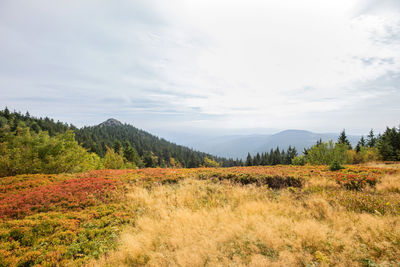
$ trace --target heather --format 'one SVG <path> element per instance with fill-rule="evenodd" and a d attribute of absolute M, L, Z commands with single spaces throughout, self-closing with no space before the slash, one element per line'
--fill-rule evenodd
<path fill-rule="evenodd" d="M 43 174 L 11 176 L 0 179 L 0 263 L 4 266 L 136 266 L 140 265 L 155 266 L 266 266 L 352 265 L 357 266 L 372 264 L 387 266 L 399 264 L 400 242 L 400 180 L 398 164 L 346 165 L 338 171 L 330 171 L 328 166 L 287 166 L 179 169 L 169 168 L 157 168 L 114 170 L 96 170 L 75 174 L 47 175 Z"/>

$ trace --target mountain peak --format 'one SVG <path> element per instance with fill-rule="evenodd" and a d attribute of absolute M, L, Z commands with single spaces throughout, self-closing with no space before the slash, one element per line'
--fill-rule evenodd
<path fill-rule="evenodd" d="M 105 121 L 98 125 L 101 126 L 122 126 L 123 124 L 119 121 L 113 118 L 111 118 Z"/>

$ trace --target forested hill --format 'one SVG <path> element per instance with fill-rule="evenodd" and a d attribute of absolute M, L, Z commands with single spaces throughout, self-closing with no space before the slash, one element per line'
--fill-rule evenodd
<path fill-rule="evenodd" d="M 47 117 L 43 118 L 38 118 L 30 116 L 29 111 L 24 114 L 17 112 L 10 112 L 6 107 L 4 110 L 0 110 L 0 127 L 6 124 L 10 125 L 11 130 L 15 130 L 17 126 L 21 123 L 23 123 L 27 126 L 32 130 L 36 132 L 41 131 L 47 131 L 51 137 L 59 133 L 63 133 L 70 129 L 75 131 L 77 128 L 71 124 L 71 125 L 57 121 L 57 122 L 52 119 Z"/>
<path fill-rule="evenodd" d="M 135 148 L 140 156 L 144 159 L 149 161 L 149 157 L 154 157 L 156 166 L 167 166 L 179 163 L 184 167 L 197 167 L 202 165 L 205 157 L 214 158 L 211 155 L 193 150 L 189 148 L 172 143 L 162 138 L 159 138 L 147 132 L 128 124 L 124 124 L 114 119 L 110 119 L 100 124 L 95 126 L 84 127 L 76 130 L 76 137 L 79 143 L 91 151 L 103 156 L 106 152 L 106 147 L 113 147 L 118 150 L 118 146 L 122 146 L 124 149 L 131 146 Z M 217 161 L 225 161 L 221 158 L 218 158 Z M 176 162 L 171 162 L 171 159 Z"/>
<path fill-rule="evenodd" d="M 98 125 L 80 128 L 48 118 L 49 117 L 41 118 L 32 117 L 29 113 L 23 114 L 19 112 L 10 112 L 7 108 L 0 111 L 0 129 L 3 125 L 8 124 L 13 132 L 19 124 L 23 123 L 33 131 L 37 132 L 42 131 L 47 131 L 51 136 L 71 130 L 75 132 L 75 137 L 79 144 L 102 157 L 106 154 L 107 147 L 125 152 L 130 153 L 131 157 L 137 157 L 135 164 L 150 167 L 158 166 L 163 167 L 175 166 L 190 167 L 198 167 L 204 164 L 206 158 L 220 162 L 223 166 L 233 165 L 232 160 L 215 157 L 209 154 L 196 151 L 184 146 L 177 145 L 166 140 L 155 136 L 147 132 L 128 124 L 124 124 L 115 119 L 110 119 Z"/>

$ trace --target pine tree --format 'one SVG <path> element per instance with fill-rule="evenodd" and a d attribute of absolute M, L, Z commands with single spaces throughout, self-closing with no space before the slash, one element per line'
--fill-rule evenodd
<path fill-rule="evenodd" d="M 365 147 L 366 145 L 366 144 L 365 140 L 363 136 L 361 136 L 359 143 L 361 147 Z"/>
<path fill-rule="evenodd" d="M 136 150 L 131 144 L 129 141 L 127 141 L 125 142 L 124 151 L 124 156 L 128 162 L 136 163 L 135 164 L 136 166 L 140 165 L 140 159 L 138 154 Z"/>
<path fill-rule="evenodd" d="M 295 147 L 291 148 L 293 147 L 289 146 L 287 151 L 286 156 L 285 164 L 291 164 L 293 158 L 297 156 L 297 151 Z"/>
<path fill-rule="evenodd" d="M 343 130 L 340 134 L 337 142 L 339 144 L 343 144 L 347 145 L 349 149 L 352 149 L 351 145 L 345 133 L 345 132 L 344 128 Z"/>
<path fill-rule="evenodd" d="M 248 153 L 246 161 L 246 166 L 252 166 L 253 165 L 252 158 L 250 154 L 251 153 Z"/>
<path fill-rule="evenodd" d="M 122 145 L 120 141 L 119 140 L 115 140 L 113 146 L 113 150 L 117 153 L 121 154 L 122 150 Z"/>
<path fill-rule="evenodd" d="M 6 106 L 4 110 L 4 117 L 8 120 L 10 117 L 10 112 L 7 106 Z"/>
<path fill-rule="evenodd" d="M 361 137 L 355 148 L 356 153 L 357 152 L 360 152 L 362 147 L 365 147 L 366 143 L 364 138 L 362 135 Z"/>
<path fill-rule="evenodd" d="M 261 157 L 259 153 L 257 153 L 253 163 L 254 166 L 257 166 L 261 165 Z"/>
<path fill-rule="evenodd" d="M 367 140 L 366 145 L 371 148 L 376 146 L 377 139 L 374 135 L 373 129 L 371 129 L 367 137 Z"/>

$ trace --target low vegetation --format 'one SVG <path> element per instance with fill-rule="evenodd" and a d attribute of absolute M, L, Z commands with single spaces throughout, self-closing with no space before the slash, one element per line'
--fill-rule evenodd
<path fill-rule="evenodd" d="M 288 266 L 339 265 L 354 266 L 395 265 L 400 264 L 400 177 L 398 164 L 372 166 L 345 165 L 343 170 L 330 171 L 328 166 L 292 166 L 174 169 L 151 168 L 132 170 L 95 170 L 78 174 L 47 175 L 43 174 L 10 176 L 0 179 L 0 266 L 79 266 L 83 265 L 96 266 L 213 266 L 217 265 Z"/>

